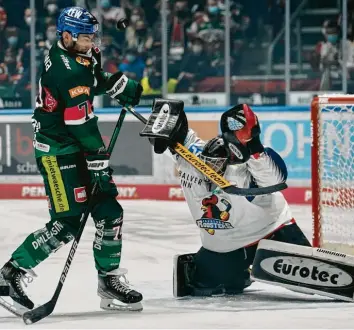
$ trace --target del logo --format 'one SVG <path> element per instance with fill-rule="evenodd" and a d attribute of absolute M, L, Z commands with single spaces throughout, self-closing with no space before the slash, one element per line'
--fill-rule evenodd
<path fill-rule="evenodd" d="M 152 127 L 152 131 L 153 133 L 157 133 L 161 131 L 166 125 L 169 119 L 170 115 L 170 108 L 169 104 L 165 103 L 167 104 L 163 104 L 158 115 L 157 116 L 155 121 Z"/>
<path fill-rule="evenodd" d="M 203 228 L 211 235 L 215 235 L 215 230 L 226 229 L 231 229 L 234 227 L 228 222 L 230 215 L 229 211 L 232 207 L 230 202 L 225 199 L 221 199 L 221 203 L 225 206 L 225 210 L 221 210 L 218 205 L 219 199 L 215 194 L 211 196 L 203 199 L 201 208 L 204 212 L 201 218 L 196 221 L 196 223 L 199 228 Z"/>
<path fill-rule="evenodd" d="M 76 60 L 78 63 L 87 67 L 92 63 L 87 59 L 81 56 L 77 56 L 76 59 Z"/>
<path fill-rule="evenodd" d="M 87 200 L 86 187 L 77 187 L 79 188 L 74 188 L 75 201 L 79 203 L 82 203 L 86 201 Z"/>
<path fill-rule="evenodd" d="M 69 95 L 70 93 L 71 98 L 74 98 L 83 94 L 85 94 L 89 95 L 90 93 L 90 87 L 84 86 L 77 86 L 69 90 Z"/>
<path fill-rule="evenodd" d="M 261 268 L 266 272 L 277 277 L 294 282 L 327 287 L 342 287 L 350 285 L 353 281 L 351 276 L 341 269 L 329 264 L 320 261 L 299 257 L 294 257 L 281 256 L 277 257 L 272 257 L 262 260 L 260 264 Z"/>

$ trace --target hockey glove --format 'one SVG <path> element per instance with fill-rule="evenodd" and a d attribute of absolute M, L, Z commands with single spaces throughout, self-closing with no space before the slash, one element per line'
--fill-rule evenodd
<path fill-rule="evenodd" d="M 117 188 L 113 180 L 112 176 L 113 170 L 109 166 L 109 160 L 110 154 L 96 154 L 92 155 L 90 154 L 86 156 L 87 166 L 90 174 L 91 180 L 92 185 L 97 183 L 100 191 L 112 196 L 117 196 L 118 194 Z"/>
<path fill-rule="evenodd" d="M 109 78 L 106 84 L 106 93 L 112 98 L 116 99 L 121 105 L 126 106 L 134 106 L 139 104 L 140 100 L 143 90 L 142 86 L 138 82 L 128 78 L 121 72 L 116 72 Z"/>
<path fill-rule="evenodd" d="M 251 155 L 256 158 L 265 150 L 260 140 L 260 132 L 261 132 L 257 116 L 254 113 L 248 105 L 244 104 L 240 104 L 229 110 L 224 113 L 221 118 L 221 130 L 223 133 L 224 143 L 228 146 L 230 162 L 234 164 L 243 163 L 249 159 Z"/>
<path fill-rule="evenodd" d="M 102 60 L 101 51 L 98 47 L 94 47 L 91 49 L 92 59 L 93 71 L 98 84 L 98 86 L 104 86 L 103 83 L 104 85 L 106 79 L 105 74 L 102 69 Z"/>
<path fill-rule="evenodd" d="M 155 99 L 153 105 L 152 112 L 142 132 L 140 132 L 140 136 L 148 137 L 150 142 L 154 147 L 154 153 L 161 154 L 168 148 L 172 148 L 178 142 L 183 144 L 188 132 L 188 123 L 186 115 L 184 111 L 184 105 L 183 101 L 175 100 Z"/>

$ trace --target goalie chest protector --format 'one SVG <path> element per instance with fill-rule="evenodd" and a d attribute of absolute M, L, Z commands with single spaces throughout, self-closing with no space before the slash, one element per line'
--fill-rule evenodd
<path fill-rule="evenodd" d="M 252 277 L 254 280 L 285 287 L 293 290 L 305 293 L 316 293 L 322 295 L 347 301 L 353 301 L 354 285 L 354 257 L 349 255 L 319 248 L 314 248 L 267 240 L 261 240 L 258 246 L 252 269 Z"/>

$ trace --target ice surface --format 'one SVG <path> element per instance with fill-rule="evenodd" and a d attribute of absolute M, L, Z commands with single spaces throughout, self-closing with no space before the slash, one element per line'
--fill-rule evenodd
<path fill-rule="evenodd" d="M 198 228 L 192 223 L 187 206 L 182 202 L 134 201 L 121 201 L 125 211 L 123 235 L 124 239 L 122 266 L 129 269 L 128 279 L 144 296 L 144 310 L 140 312 L 104 312 L 99 309 L 99 299 L 96 295 L 97 282 L 92 253 L 92 241 L 94 234 L 94 228 L 90 219 L 85 230 L 56 309 L 51 316 L 30 327 L 32 328 L 221 328 L 354 328 L 354 304 L 339 302 L 317 296 L 303 295 L 272 286 L 254 283 L 242 296 L 231 298 L 215 298 L 175 300 L 172 295 L 172 259 L 174 254 L 193 252 L 200 248 Z M 48 219 L 45 201 L 4 201 L 0 202 L 0 264 L 4 263 L 12 252 L 30 232 L 42 227 Z M 39 277 L 29 286 L 29 293 L 38 305 L 50 299 L 67 256 L 69 247 L 67 245 L 35 269 Z M 311 237 L 311 214 L 309 206 L 292 206 L 294 216 L 307 235 Z M 0 328 L 25 328 L 24 323 L 4 310 L 0 310 Z"/>

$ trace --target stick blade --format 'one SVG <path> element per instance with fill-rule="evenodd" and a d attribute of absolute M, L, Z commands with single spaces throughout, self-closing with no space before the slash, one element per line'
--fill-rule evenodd
<path fill-rule="evenodd" d="M 50 301 L 43 305 L 39 306 L 38 307 L 23 314 L 23 319 L 24 323 L 28 325 L 31 324 L 35 323 L 50 315 L 53 312 L 55 305 Z"/>

